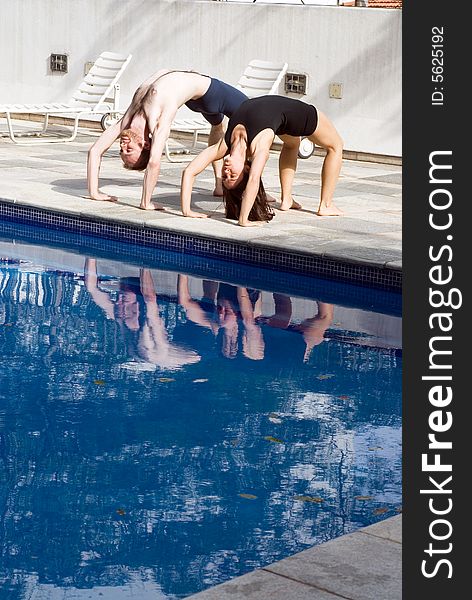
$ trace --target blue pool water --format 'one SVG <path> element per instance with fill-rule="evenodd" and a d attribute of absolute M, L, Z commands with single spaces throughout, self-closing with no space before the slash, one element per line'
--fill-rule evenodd
<path fill-rule="evenodd" d="M 148 261 L 125 262 L 112 256 L 85 253 L 0 239 L 0 597 L 16 599 L 135 598 L 178 599 L 310 547 L 398 513 L 401 506 L 401 348 L 398 299 L 386 293 L 384 305 L 374 293 L 369 306 L 363 306 L 353 287 L 315 282 L 311 291 L 291 290 L 288 284 L 248 269 L 245 283 L 242 268 L 235 283 L 197 276 L 198 268 L 174 271 L 169 256 L 159 258 L 165 270 Z"/>

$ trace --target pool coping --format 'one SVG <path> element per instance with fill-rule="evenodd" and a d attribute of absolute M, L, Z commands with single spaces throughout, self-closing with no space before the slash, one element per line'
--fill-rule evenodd
<path fill-rule="evenodd" d="M 402 600 L 402 515 L 396 515 L 379 522 L 313 547 L 264 567 L 187 597 L 189 600 L 275 600 Z"/>
<path fill-rule="evenodd" d="M 276 244 L 269 244 L 265 240 L 249 239 L 237 240 L 203 232 L 186 232 L 173 225 L 160 222 L 149 222 L 138 216 L 97 214 L 84 210 L 80 204 L 64 207 L 45 207 L 42 202 L 29 201 L 0 197 L 0 217 L 14 222 L 46 227 L 57 230 L 67 231 L 146 246 L 215 259 L 237 262 L 254 266 L 261 266 L 272 270 L 326 277 L 336 280 L 398 292 L 402 290 L 402 261 L 384 261 L 371 258 L 307 248 L 288 249 Z"/>

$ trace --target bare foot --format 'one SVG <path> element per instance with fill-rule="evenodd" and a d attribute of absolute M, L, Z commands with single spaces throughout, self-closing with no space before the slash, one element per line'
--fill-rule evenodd
<path fill-rule="evenodd" d="M 190 211 L 188 212 L 183 214 L 184 217 L 199 218 L 207 218 L 208 216 L 207 214 L 194 212 L 195 211 Z"/>
<path fill-rule="evenodd" d="M 286 202 L 282 201 L 280 208 L 280 210 L 285 211 L 292 209 L 294 210 L 298 210 L 302 209 L 302 206 L 292 198 L 291 198 Z"/>
<path fill-rule="evenodd" d="M 146 210 L 150 211 L 152 210 L 163 211 L 166 209 L 160 204 L 155 202 L 151 202 L 148 206 L 141 206 L 140 204 L 139 208 L 142 210 Z"/>
<path fill-rule="evenodd" d="M 215 182 L 215 187 L 213 192 L 213 196 L 220 197 L 224 196 L 223 195 L 223 190 L 222 179 L 218 177 Z"/>
<path fill-rule="evenodd" d="M 343 216 L 344 212 L 340 209 L 337 208 L 333 203 L 328 206 L 322 204 L 321 203 L 318 209 L 315 214 L 319 216 Z"/>
<path fill-rule="evenodd" d="M 238 225 L 244 227 L 262 226 L 264 222 L 258 221 L 251 221 L 239 222 L 238 220 Z"/>
<path fill-rule="evenodd" d="M 106 194 L 100 193 L 98 195 L 94 196 L 82 196 L 86 199 L 97 201 L 117 202 L 118 198 L 115 196 L 111 196 Z"/>

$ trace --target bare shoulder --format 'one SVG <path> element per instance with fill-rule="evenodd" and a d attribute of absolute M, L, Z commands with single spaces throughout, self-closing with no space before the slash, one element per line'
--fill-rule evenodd
<path fill-rule="evenodd" d="M 158 96 L 169 100 L 174 97 L 178 102 L 179 106 L 183 104 L 188 100 L 197 98 L 203 95 L 207 90 L 210 84 L 211 78 L 193 71 L 169 71 L 166 75 L 158 79 L 153 86 Z"/>
<path fill-rule="evenodd" d="M 252 154 L 267 153 L 270 149 L 275 138 L 275 133 L 272 129 L 266 128 L 258 133 L 254 138 L 251 143 L 250 149 Z"/>
<path fill-rule="evenodd" d="M 156 82 L 159 78 L 168 73 L 169 73 L 169 69 L 162 69 L 156 72 L 143 82 L 140 87 L 147 87 L 152 84 Z"/>

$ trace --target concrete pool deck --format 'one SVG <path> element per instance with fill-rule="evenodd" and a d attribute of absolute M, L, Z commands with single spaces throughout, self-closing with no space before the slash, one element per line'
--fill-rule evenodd
<path fill-rule="evenodd" d="M 276 212 L 274 220 L 260 227 L 242 228 L 225 219 L 221 199 L 212 197 L 213 175 L 210 168 L 197 179 L 193 199 L 194 209 L 211 214 L 211 219 L 182 218 L 179 208 L 179 187 L 182 168 L 187 162 L 186 158 L 171 163 L 163 159 L 159 184 L 155 196 L 166 208 L 166 212 L 147 212 L 138 210 L 143 174 L 122 169 L 116 144 L 103 157 L 101 172 L 101 190 L 119 197 L 118 203 L 94 202 L 86 199 L 86 153 L 99 132 L 91 132 L 91 136 L 80 133 L 75 142 L 21 146 L 13 144 L 9 139 L 0 137 L 0 203 L 17 205 L 138 227 L 158 228 L 175 233 L 236 242 L 273 250 L 312 255 L 347 263 L 372 266 L 402 274 L 401 239 L 401 165 L 345 160 L 335 196 L 335 203 L 346 212 L 344 218 L 314 216 L 319 195 L 321 156 L 299 160 L 293 195 L 303 206 L 303 211 Z M 401 514 L 310 549 L 191 597 L 197 600 L 259 600 L 269 598 L 273 600 L 401 600 Z M 273 151 L 264 174 L 264 181 L 267 191 L 278 197 L 277 151 Z M 0 136 L 5 126 L 3 120 L 0 124 Z M 20 122 L 19 128 L 31 128 Z"/>
<path fill-rule="evenodd" d="M 398 515 L 304 551 L 260 569 L 189 597 L 190 600 L 296 600 L 401 600 L 402 516 Z"/>
<path fill-rule="evenodd" d="M 179 207 L 179 188 L 182 169 L 188 161 L 185 157 L 177 156 L 178 162 L 169 162 L 163 157 L 160 180 L 154 197 L 166 207 L 165 211 L 138 211 L 143 173 L 124 170 L 121 165 L 116 144 L 104 155 L 101 171 L 101 190 L 119 198 L 117 203 L 97 202 L 86 200 L 86 161 L 88 149 L 98 134 L 92 131 L 92 135 L 79 134 L 77 141 L 66 143 L 40 144 L 32 146 L 15 145 L 7 137 L 0 138 L 0 201 L 110 222 L 235 243 L 262 250 L 283 251 L 348 264 L 379 268 L 384 273 L 401 274 L 402 265 L 401 244 L 401 165 L 345 160 L 335 195 L 335 203 L 346 212 L 344 217 L 318 217 L 314 214 L 319 197 L 321 157 L 315 156 L 299 161 L 294 187 L 294 196 L 304 209 L 300 211 L 276 212 L 274 220 L 260 227 L 243 228 L 224 218 L 222 200 L 212 196 L 213 174 L 209 168 L 197 178 L 193 196 L 193 208 L 211 215 L 209 219 L 182 218 Z M 273 150 L 264 173 L 264 181 L 267 191 L 278 198 L 278 152 Z M 0 122 L 0 135 L 5 125 Z M 19 128 L 27 127 L 23 122 Z"/>

